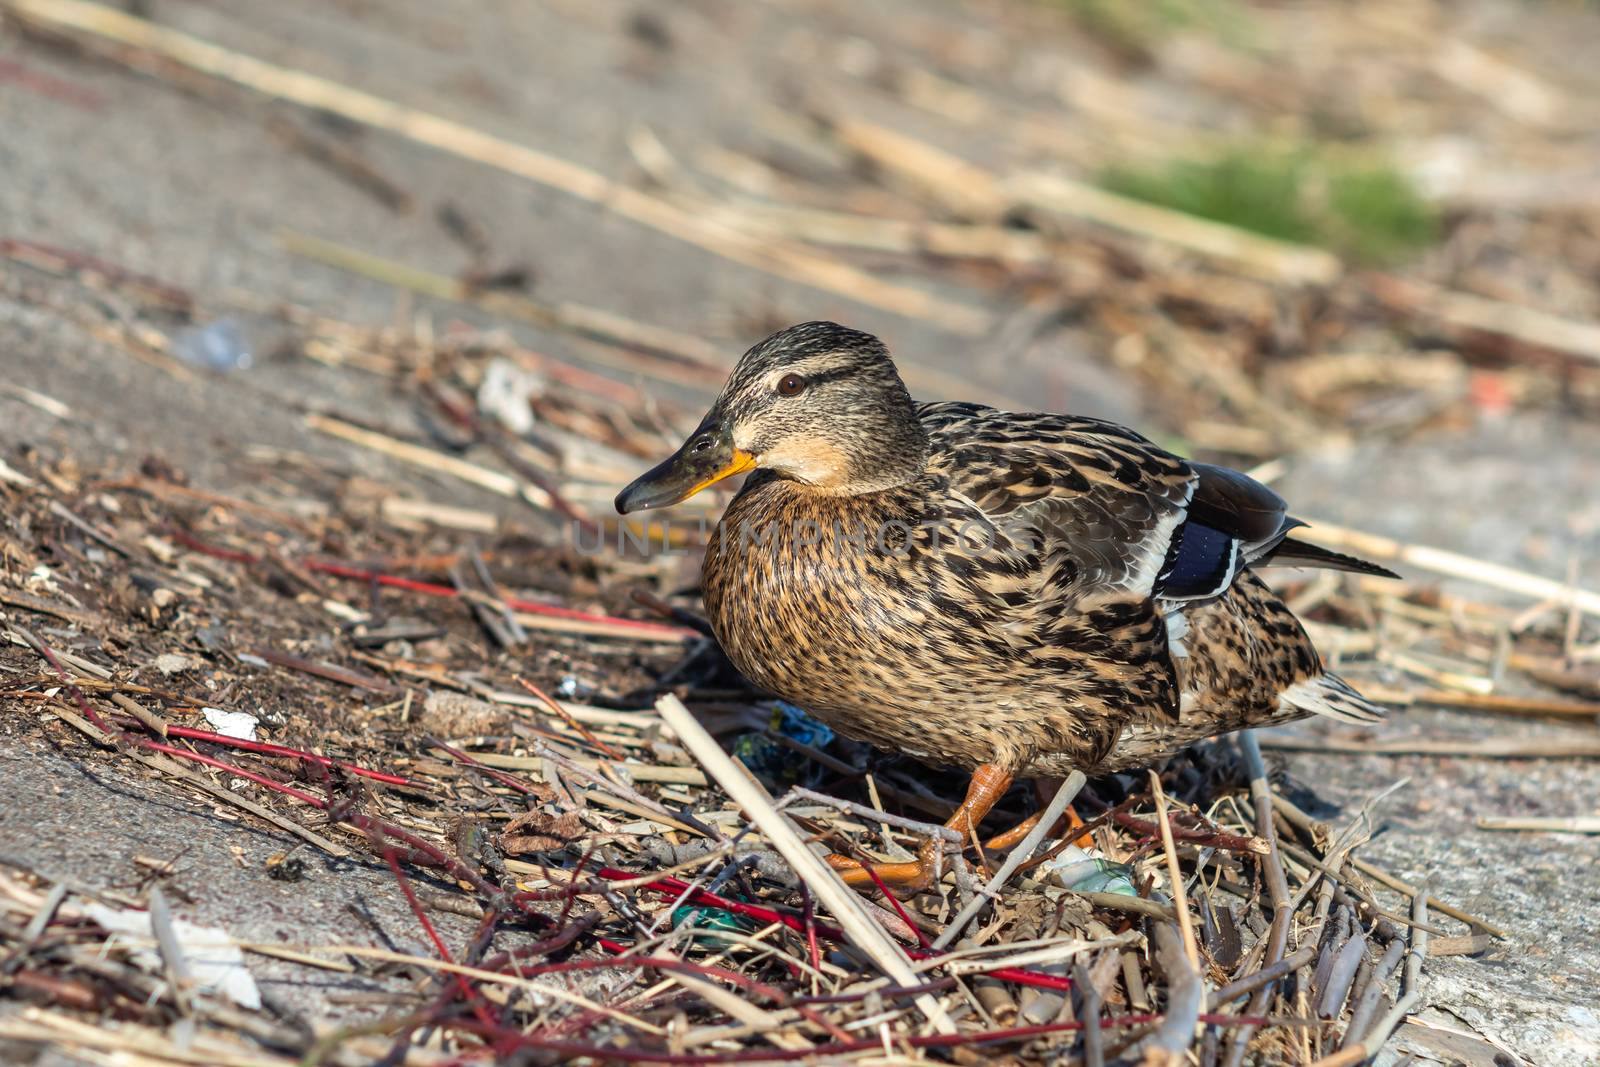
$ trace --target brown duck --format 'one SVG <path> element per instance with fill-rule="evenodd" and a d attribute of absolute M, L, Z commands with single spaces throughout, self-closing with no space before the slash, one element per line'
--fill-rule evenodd
<path fill-rule="evenodd" d="M 702 589 L 711 624 L 729 657 L 752 681 L 808 710 L 842 734 L 936 764 L 973 768 L 968 796 L 947 825 L 965 834 L 981 820 L 1016 777 L 1055 777 L 1076 769 L 1092 775 L 1153 763 L 1202 738 L 1319 714 L 1346 721 L 1373 722 L 1382 712 L 1324 668 L 1302 626 L 1253 569 L 1272 564 L 1333 568 L 1390 576 L 1383 568 L 1294 540 L 1284 500 L 1242 473 L 1175 457 L 1128 428 L 1088 417 L 1001 411 L 967 402 L 918 403 L 910 397 L 883 344 L 873 336 L 824 321 L 780 330 L 744 354 L 700 426 L 674 455 L 627 487 L 615 501 L 620 513 L 674 504 L 731 475 L 753 470 L 709 539 Z M 879 866 L 879 875 L 912 887 L 928 883 L 936 857 L 925 847 L 917 863 Z"/>

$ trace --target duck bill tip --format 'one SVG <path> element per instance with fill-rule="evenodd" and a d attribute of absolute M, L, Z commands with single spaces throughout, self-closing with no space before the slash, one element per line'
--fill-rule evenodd
<path fill-rule="evenodd" d="M 754 456 L 732 447 L 707 454 L 687 454 L 682 450 L 629 484 L 616 497 L 614 503 L 617 512 L 622 515 L 677 504 L 718 482 L 751 469 L 757 464 Z"/>

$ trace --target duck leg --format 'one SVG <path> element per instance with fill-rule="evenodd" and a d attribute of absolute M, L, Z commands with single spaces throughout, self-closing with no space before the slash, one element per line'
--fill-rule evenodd
<path fill-rule="evenodd" d="M 1020 844 L 1037 824 L 1055 793 L 1065 782 L 1064 778 L 1036 779 L 1040 810 L 1009 830 L 1005 831 L 984 843 L 985 850 L 1005 850 Z M 1073 805 L 1068 804 L 1063 816 L 1070 831 L 1084 825 L 1084 821 L 1077 813 Z M 1092 837 L 1080 836 L 1073 843 L 1085 848 L 1092 847 Z M 1057 828 L 1052 828 L 1052 833 L 1059 832 Z"/>
<path fill-rule="evenodd" d="M 837 854 L 827 857 L 827 862 L 839 872 L 847 884 L 857 887 L 874 884 L 873 873 L 886 883 L 910 890 L 919 890 L 931 884 L 938 864 L 941 841 L 931 838 L 919 851 L 918 859 L 913 862 L 873 864 L 871 874 L 859 861 Z M 983 764 L 975 770 L 964 800 L 945 824 L 948 829 L 954 830 L 965 839 L 1001 798 L 1014 780 L 1014 774 L 997 764 Z"/>

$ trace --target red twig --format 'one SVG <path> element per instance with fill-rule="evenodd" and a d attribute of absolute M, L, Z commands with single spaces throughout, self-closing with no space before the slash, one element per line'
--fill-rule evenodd
<path fill-rule="evenodd" d="M 116 739 L 124 736 L 122 732 L 112 729 L 91 706 L 82 692 L 72 681 L 72 677 L 68 674 L 52 650 L 28 630 L 19 626 L 15 628 L 24 638 L 47 662 L 56 673 L 75 701 L 86 720 L 91 723 L 109 738 Z"/>
<path fill-rule="evenodd" d="M 177 528 L 168 528 L 167 533 L 174 541 L 188 549 L 216 559 L 243 564 L 254 564 L 261 561 L 261 557 L 244 551 L 223 548 L 206 543 L 184 530 Z"/>
<path fill-rule="evenodd" d="M 80 689 L 73 682 L 51 649 L 30 632 L 18 629 L 56 672 L 86 719 L 111 740 L 212 766 L 240 776 L 324 810 L 329 806 L 325 801 L 286 785 L 221 760 L 138 736 L 111 726 L 92 707 Z"/>
<path fill-rule="evenodd" d="M 900 918 L 911 930 L 923 949 L 929 949 L 932 943 L 918 925 L 913 922 L 901 903 L 891 892 L 880 874 L 871 863 L 862 863 L 863 868 Z"/>
<path fill-rule="evenodd" d="M 403 872 L 393 849 L 389 847 L 382 847 L 383 859 L 395 877 L 412 911 L 443 961 L 449 964 L 455 963 L 447 946 L 437 931 Z M 453 973 L 453 977 L 465 1003 L 469 1004 L 474 1012 L 485 1025 L 498 1025 L 498 1021 L 486 1008 L 482 999 L 463 974 Z"/>
<path fill-rule="evenodd" d="M 781 990 L 734 971 L 684 960 L 641 956 L 623 956 L 606 959 L 571 960 L 529 967 L 517 967 L 514 973 L 521 977 L 528 978 L 549 974 L 624 968 L 647 968 L 723 980 L 741 989 L 767 998 L 779 1007 L 791 1004 L 791 998 Z"/>
<path fill-rule="evenodd" d="M 598 924 L 604 916 L 596 911 L 568 923 L 555 934 L 544 940 L 500 953 L 481 963 L 482 969 L 507 972 L 520 976 L 524 973 L 518 961 L 537 956 L 544 956 L 564 948 Z"/>
<path fill-rule="evenodd" d="M 585 612 L 514 597 L 504 597 L 503 602 L 511 609 L 529 614 L 587 622 L 601 623 L 663 634 L 680 634 L 685 637 L 699 636 L 687 629 L 643 621 Z M 307 569 L 340 577 L 365 581 L 433 596 L 453 598 L 460 595 L 453 587 L 410 579 L 330 561 L 310 559 L 301 562 Z"/>
<path fill-rule="evenodd" d="M 770 1000 L 778 1007 L 794 1006 L 801 1015 L 843 1040 L 849 1035 L 806 1005 L 798 1004 L 784 991 L 736 972 L 682 960 L 651 957 L 624 956 L 619 958 L 577 960 L 518 969 L 516 973 L 523 977 L 536 977 L 540 975 L 625 967 L 641 967 L 725 980 L 739 988 Z"/>
<path fill-rule="evenodd" d="M 269 789 L 282 793 L 326 811 L 329 805 L 326 801 L 287 785 L 223 760 L 185 749 L 149 740 L 130 736 L 129 739 L 139 746 L 175 757 L 201 763 L 247 779 Z"/>
<path fill-rule="evenodd" d="M 792 930 L 804 933 L 804 923 L 796 917 L 762 906 L 728 899 L 695 887 L 679 879 L 665 876 L 647 884 L 644 888 L 675 895 L 685 895 L 687 902 L 721 909 L 744 915 L 765 923 L 778 922 Z M 992 978 L 1058 991 L 1072 989 L 1071 979 L 1019 968 L 1001 968 L 988 973 Z M 845 935 L 837 928 L 816 924 L 815 929 L 818 934 L 835 941 L 844 941 Z M 628 880 L 638 876 L 612 868 L 602 868 L 597 872 L 601 877 L 616 880 Z M 916 961 L 934 959 L 942 954 L 922 949 L 908 949 L 908 955 Z M 611 942 L 616 948 L 606 947 L 612 951 L 626 951 L 626 946 Z"/>
<path fill-rule="evenodd" d="M 1233 852 L 1261 854 L 1266 846 L 1261 839 L 1226 833 L 1218 830 L 1195 829 L 1180 826 L 1173 819 L 1178 812 L 1171 812 L 1168 816 L 1169 825 L 1174 839 Z M 1158 836 L 1161 830 L 1158 823 L 1142 819 L 1122 811 L 1115 811 L 1111 816 L 1113 821 L 1126 828 L 1150 837 Z"/>
<path fill-rule="evenodd" d="M 526 691 L 546 704 L 564 723 L 577 732 L 593 747 L 604 754 L 609 758 L 620 762 L 625 758 L 609 745 L 599 739 L 567 710 L 537 686 L 518 675 L 513 675 L 514 681 Z"/>
<path fill-rule="evenodd" d="M 816 972 L 821 970 L 821 957 L 815 919 L 815 906 L 813 898 L 808 888 L 802 884 L 803 904 L 802 922 L 804 926 L 810 965 Z"/>
<path fill-rule="evenodd" d="M 352 774 L 382 782 L 421 790 L 429 788 L 426 784 L 403 776 L 369 769 L 357 765 L 286 746 L 231 737 L 213 732 L 187 727 L 168 725 L 167 730 L 169 736 L 204 741 L 264 755 L 296 758 L 327 768 L 337 768 Z"/>
<path fill-rule="evenodd" d="M 565 517 L 578 523 L 587 532 L 598 532 L 601 528 L 595 521 L 564 498 L 556 482 L 547 473 L 520 457 L 508 444 L 509 433 L 497 424 L 487 425 L 479 419 L 475 411 L 451 398 L 433 382 L 422 381 L 421 388 L 447 416 L 486 443 L 514 470 L 547 494 L 554 509 Z"/>
<path fill-rule="evenodd" d="M 526 795 L 538 795 L 534 789 L 513 776 L 486 765 L 464 752 L 429 734 L 423 740 L 426 745 L 443 750 L 473 769 L 514 790 Z"/>
<path fill-rule="evenodd" d="M 471 885 L 479 892 L 493 898 L 499 896 L 500 890 L 470 867 L 456 859 L 447 855 L 438 848 L 413 833 L 386 821 L 359 813 L 340 813 L 339 820 L 367 833 L 375 831 L 405 843 L 411 850 L 410 861 L 419 866 L 430 866 L 441 870 Z M 530 917 L 543 918 L 536 912 L 526 912 Z"/>
<path fill-rule="evenodd" d="M 512 610 L 549 617 L 618 626 L 645 632 L 689 638 L 701 636 L 693 629 L 582 611 L 514 597 L 504 597 L 503 602 Z M 358 580 L 441 598 L 458 598 L 460 593 L 450 586 L 406 578 L 335 561 L 305 558 L 295 561 L 305 569 L 344 578 Z M 219 559 L 248 564 L 258 563 L 263 558 L 256 554 L 209 545 L 185 531 L 171 530 L 170 536 L 185 547 Z"/>

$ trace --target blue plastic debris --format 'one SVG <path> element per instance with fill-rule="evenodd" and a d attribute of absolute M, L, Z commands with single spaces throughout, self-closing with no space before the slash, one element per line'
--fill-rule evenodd
<path fill-rule="evenodd" d="M 832 742 L 835 736 L 834 732 L 826 725 L 795 705 L 782 701 L 776 701 L 773 726 L 779 732 L 793 740 L 812 747 L 820 748 Z"/>
<path fill-rule="evenodd" d="M 253 363 L 253 352 L 238 322 L 231 318 L 222 318 L 207 324 L 185 328 L 171 338 L 172 353 L 185 363 L 213 370 L 225 372 L 246 369 Z"/>
<path fill-rule="evenodd" d="M 740 737 L 733 746 L 733 753 L 754 774 L 770 786 L 780 788 L 796 785 L 812 786 L 822 778 L 822 768 L 804 754 L 778 742 L 768 733 L 750 733 Z M 781 701 L 774 701 L 768 726 L 771 732 L 812 748 L 821 748 L 831 743 L 835 736 L 832 730 L 797 706 Z"/>

